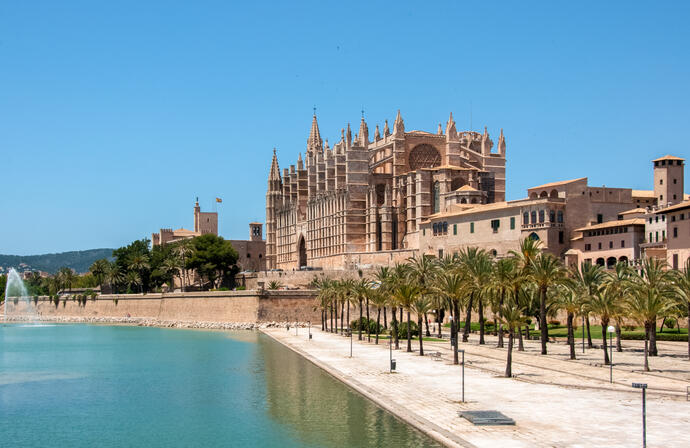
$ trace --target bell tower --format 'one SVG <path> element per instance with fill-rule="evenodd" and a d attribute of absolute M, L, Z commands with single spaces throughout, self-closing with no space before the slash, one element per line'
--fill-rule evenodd
<path fill-rule="evenodd" d="M 669 155 L 654 160 L 654 193 L 659 207 L 664 207 L 682 202 L 684 198 L 684 159 Z"/>

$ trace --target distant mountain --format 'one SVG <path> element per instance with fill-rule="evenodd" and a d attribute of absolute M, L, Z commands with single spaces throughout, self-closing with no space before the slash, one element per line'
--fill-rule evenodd
<path fill-rule="evenodd" d="M 7 273 L 12 267 L 19 271 L 39 270 L 53 274 L 60 268 L 64 266 L 68 267 L 79 273 L 86 273 L 93 262 L 99 259 L 104 258 L 112 259 L 112 255 L 113 249 L 106 248 L 89 250 L 26 256 L 10 255 L 0 255 L 0 273 Z"/>

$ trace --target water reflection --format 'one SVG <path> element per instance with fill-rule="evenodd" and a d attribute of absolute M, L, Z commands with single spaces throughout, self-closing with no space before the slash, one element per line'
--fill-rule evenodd
<path fill-rule="evenodd" d="M 303 444 L 327 447 L 438 447 L 439 445 L 350 389 L 320 369 L 278 343 L 262 335 L 257 342 L 265 365 L 266 398 L 269 416 L 278 422 L 294 428 L 295 435 Z"/>

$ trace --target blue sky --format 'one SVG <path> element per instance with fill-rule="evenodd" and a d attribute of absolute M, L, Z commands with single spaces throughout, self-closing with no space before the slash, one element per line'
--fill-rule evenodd
<path fill-rule="evenodd" d="M 277 147 L 281 168 L 290 165 L 305 148 L 314 104 L 323 138 L 335 142 L 347 121 L 356 124 L 364 107 L 370 131 L 401 109 L 407 128 L 434 131 L 452 111 L 460 129 L 475 128 L 486 127 L 495 138 L 503 127 L 508 144 L 507 198 L 521 198 L 530 185 L 588 175 L 590 184 L 651 189 L 651 159 L 669 153 L 687 158 L 690 93 L 689 2 L 493 2 L 489 1 L 387 2 L 310 2 L 38 1 L 25 0 L 0 2 L 0 149 L 1 161 L 0 253 L 27 254 L 119 246 L 164 227 L 191 227 L 193 199 L 198 195 L 203 208 L 210 209 L 216 196 L 225 199 L 219 208 L 220 234 L 229 238 L 246 238 L 250 221 L 265 219 L 264 198 L 272 148 Z"/>

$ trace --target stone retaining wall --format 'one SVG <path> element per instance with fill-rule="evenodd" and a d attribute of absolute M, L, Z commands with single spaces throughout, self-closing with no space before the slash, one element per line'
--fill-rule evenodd
<path fill-rule="evenodd" d="M 28 303 L 19 300 L 16 305 L 11 298 L 7 303 L 7 315 L 11 317 L 38 313 L 38 317 L 75 317 L 92 318 L 96 317 L 153 319 L 164 321 L 224 322 L 237 323 L 307 321 L 320 322 L 320 312 L 314 310 L 316 292 L 307 290 L 293 291 L 246 291 L 140 294 L 100 295 L 95 300 L 87 299 L 85 304 L 71 298 L 66 300 L 61 299 L 57 306 L 46 297 L 39 297 L 37 301 L 32 300 Z"/>

